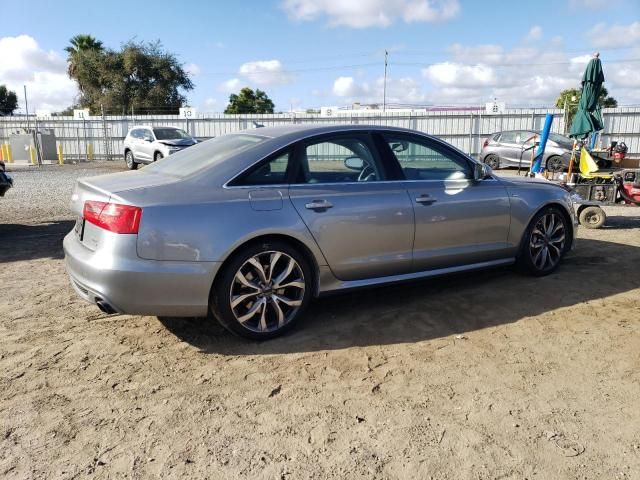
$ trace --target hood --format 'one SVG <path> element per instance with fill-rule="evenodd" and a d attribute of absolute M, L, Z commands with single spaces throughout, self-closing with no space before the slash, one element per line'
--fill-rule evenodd
<path fill-rule="evenodd" d="M 158 142 L 165 145 L 172 146 L 190 146 L 195 144 L 196 142 L 195 140 L 190 138 L 191 139 L 185 139 L 163 140 L 159 140 Z"/>
<path fill-rule="evenodd" d="M 515 176 L 511 177 L 506 177 L 502 176 L 504 177 L 499 177 L 501 182 L 512 185 L 520 187 L 528 185 L 537 186 L 544 185 L 550 187 L 561 188 L 559 189 L 566 190 L 558 184 L 544 179 Z"/>

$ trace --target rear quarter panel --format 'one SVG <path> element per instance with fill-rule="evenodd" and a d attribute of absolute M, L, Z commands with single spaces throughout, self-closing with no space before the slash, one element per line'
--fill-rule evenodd
<path fill-rule="evenodd" d="M 257 210 L 253 208 L 249 196 L 250 192 L 273 190 L 270 188 L 258 189 L 231 188 L 227 189 L 216 189 L 213 193 L 190 192 L 188 201 L 175 200 L 171 203 L 151 205 L 144 207 L 138 236 L 137 249 L 138 256 L 145 259 L 171 261 L 224 261 L 232 252 L 245 243 L 260 236 L 276 234 L 289 236 L 303 243 L 312 253 L 318 265 L 326 265 L 324 258 L 300 217 L 289 200 L 286 188 L 278 189 L 283 199 L 280 209 Z"/>

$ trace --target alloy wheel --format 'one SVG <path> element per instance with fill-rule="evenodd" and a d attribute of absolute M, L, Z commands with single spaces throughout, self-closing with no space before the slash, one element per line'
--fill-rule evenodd
<path fill-rule="evenodd" d="M 131 152 L 129 150 L 126 154 L 125 158 L 127 166 L 127 167 L 131 169 L 133 165 L 133 156 Z"/>
<path fill-rule="evenodd" d="M 246 260 L 236 272 L 230 287 L 230 306 L 236 321 L 251 331 L 259 333 L 272 332 L 280 329 L 292 320 L 302 305 L 306 286 L 303 270 L 296 260 L 284 252 L 272 250 L 258 253 Z"/>
<path fill-rule="evenodd" d="M 560 262 L 565 249 L 566 236 L 565 221 L 557 212 L 550 211 L 539 218 L 531 233 L 529 243 L 529 251 L 533 266 L 540 271 L 552 269 Z"/>
<path fill-rule="evenodd" d="M 551 172 L 559 172 L 563 170 L 563 163 L 561 158 L 557 157 L 551 157 L 548 161 L 547 169 Z"/>

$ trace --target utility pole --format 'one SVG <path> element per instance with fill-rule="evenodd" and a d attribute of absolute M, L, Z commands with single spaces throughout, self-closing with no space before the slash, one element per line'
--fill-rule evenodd
<path fill-rule="evenodd" d="M 28 106 L 27 93 L 26 85 L 24 85 L 24 92 L 25 104 L 25 108 L 27 119 L 27 131 L 31 130 L 30 129 L 30 125 L 29 114 Z"/>
<path fill-rule="evenodd" d="M 384 65 L 384 72 L 383 93 L 383 112 L 387 111 L 386 110 L 386 86 L 387 76 L 388 56 L 388 52 L 389 51 L 385 50 Z"/>

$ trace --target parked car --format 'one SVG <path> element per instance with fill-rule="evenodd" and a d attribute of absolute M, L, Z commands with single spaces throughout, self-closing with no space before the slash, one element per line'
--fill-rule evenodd
<path fill-rule="evenodd" d="M 539 140 L 539 132 L 531 130 L 513 130 L 494 133 L 485 140 L 480 156 L 480 160 L 488 165 L 494 170 L 499 168 L 506 167 L 522 166 L 528 168 L 531 161 L 531 152 L 535 147 L 534 142 Z M 548 171 L 557 172 L 567 169 L 570 161 L 573 147 L 573 139 L 554 133 L 550 133 L 545 149 L 543 160 L 543 164 Z"/>
<path fill-rule="evenodd" d="M 8 190 L 13 186 L 13 180 L 10 175 L 6 173 L 5 168 L 5 163 L 2 161 L 0 161 L 0 197 L 3 197 Z"/>
<path fill-rule="evenodd" d="M 231 332 L 254 339 L 270 338 L 287 330 L 298 320 L 313 297 L 331 292 L 516 263 L 537 277 L 553 272 L 572 245 L 577 224 L 569 192 L 547 181 L 522 178 L 497 178 L 489 168 L 435 137 L 410 130 L 375 126 L 289 126 L 249 130 L 212 139 L 155 163 L 138 172 L 124 172 L 77 180 L 71 207 L 77 217 L 76 228 L 64 238 L 65 265 L 78 294 L 108 313 L 184 316 L 206 316 L 210 311 Z"/>
<path fill-rule="evenodd" d="M 173 127 L 160 127 L 138 126 L 130 129 L 124 140 L 123 154 L 128 168 L 132 170 L 136 170 L 140 163 L 150 163 L 169 156 L 199 142 L 183 130 Z"/>

